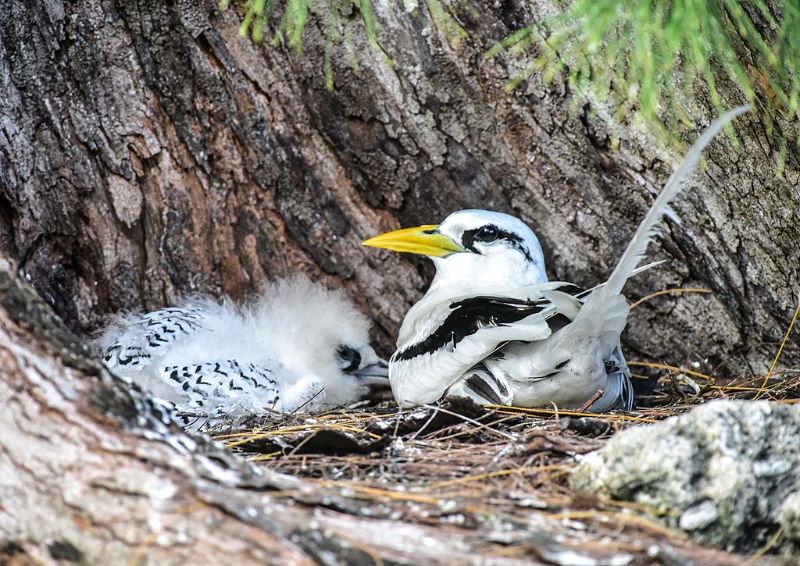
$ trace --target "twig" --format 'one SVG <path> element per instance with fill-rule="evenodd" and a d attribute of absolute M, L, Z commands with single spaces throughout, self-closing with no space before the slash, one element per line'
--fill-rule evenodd
<path fill-rule="evenodd" d="M 631 310 L 644 303 L 656 297 L 668 294 L 689 293 L 711 293 L 711 290 L 703 288 L 674 288 L 672 289 L 665 289 L 652 293 L 641 298 L 630 305 Z"/>
<path fill-rule="evenodd" d="M 548 516 L 559 519 L 596 519 L 600 518 L 616 520 L 620 522 L 622 526 L 631 525 L 646 529 L 670 539 L 685 539 L 684 535 L 645 518 L 634 515 L 625 515 L 616 512 L 587 510 L 588 511 L 567 511 L 554 514 L 544 514 Z"/>
<path fill-rule="evenodd" d="M 553 470 L 558 470 L 565 469 L 565 465 L 555 464 L 554 465 L 536 466 L 531 466 L 499 470 L 448 480 L 437 482 L 424 486 L 427 489 L 437 489 L 448 486 L 478 481 L 495 477 L 520 474 L 535 473 Z"/>
<path fill-rule="evenodd" d="M 654 369 L 661 369 L 676 372 L 681 372 L 693 377 L 695 377 L 713 382 L 717 380 L 714 376 L 712 376 L 680 367 L 664 364 L 650 362 L 628 361 L 626 365 L 637 367 L 646 367 Z"/>
<path fill-rule="evenodd" d="M 294 415 L 300 411 L 317 397 L 324 392 L 324 388 L 321 388 L 311 397 L 302 404 L 295 409 L 289 414 Z"/>
<path fill-rule="evenodd" d="M 780 538 L 783 532 L 783 526 L 780 526 L 776 531 L 770 538 L 765 545 L 756 551 L 746 563 L 748 565 L 753 563 L 757 559 L 772 549 Z"/>
<path fill-rule="evenodd" d="M 415 440 L 421 432 L 422 432 L 430 425 L 434 418 L 438 415 L 438 411 L 439 411 L 438 407 L 434 407 L 434 410 L 431 415 L 425 423 L 416 431 L 409 437 L 409 440 Z"/>
<path fill-rule="evenodd" d="M 570 416 L 587 417 L 617 421 L 625 421 L 649 423 L 655 423 L 659 420 L 649 418 L 618 414 L 583 413 L 575 411 L 560 410 L 556 411 L 552 409 L 493 405 L 486 405 L 494 409 L 499 413 L 504 414 L 513 414 L 528 413 L 536 415 L 552 415 L 559 416 L 563 415 Z"/>
<path fill-rule="evenodd" d="M 798 305 L 788 328 L 784 336 L 778 351 L 772 363 L 770 368 L 763 381 L 759 390 L 752 400 L 756 400 L 761 396 L 780 358 L 786 343 L 800 314 L 800 299 Z"/>
<path fill-rule="evenodd" d="M 461 419 L 483 429 L 490 431 L 511 441 L 516 442 L 517 438 L 507 433 L 495 429 L 485 424 L 455 412 L 440 407 L 437 409 L 442 412 Z M 421 406 L 431 409 L 436 409 L 436 407 L 426 404 Z"/>
<path fill-rule="evenodd" d="M 304 438 L 281 460 L 272 468 L 275 470 L 279 469 L 288 459 L 290 457 L 294 455 L 307 443 L 314 437 L 316 433 L 311 433 Z"/>
<path fill-rule="evenodd" d="M 447 440 L 451 440 L 469 434 L 472 430 L 462 430 L 443 436 L 437 436 L 433 437 L 436 441 L 441 442 Z M 497 425 L 511 420 L 518 419 L 520 415 L 514 414 L 503 418 L 496 421 L 495 420 L 493 424 Z M 436 431 L 431 434 L 439 434 L 447 431 L 454 427 L 450 426 Z"/>

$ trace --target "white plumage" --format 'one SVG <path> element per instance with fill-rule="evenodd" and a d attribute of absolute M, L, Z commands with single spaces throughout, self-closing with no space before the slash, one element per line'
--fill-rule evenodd
<path fill-rule="evenodd" d="M 370 387 L 386 384 L 386 364 L 368 343 L 369 322 L 341 292 L 328 290 L 300 276 L 271 284 L 257 301 L 237 307 L 228 300 L 221 304 L 207 297 L 193 297 L 176 306 L 141 315 L 122 315 L 115 318 L 98 341 L 104 361 L 109 368 L 156 396 L 173 403 L 186 425 L 196 429 L 224 418 L 231 421 L 243 416 L 302 411 L 309 412 L 352 403 L 366 395 Z"/>
<path fill-rule="evenodd" d="M 648 212 L 615 269 L 605 283 L 586 292 L 569 283 L 548 281 L 541 247 L 535 234 L 522 221 L 509 215 L 481 210 L 462 210 L 450 215 L 440 224 L 389 232 L 366 241 L 365 245 L 427 255 L 435 262 L 436 274 L 426 295 L 408 311 L 399 333 L 396 350 L 389 363 L 389 377 L 395 398 L 402 407 L 431 403 L 447 396 L 464 396 L 484 404 L 539 406 L 552 403 L 563 408 L 587 407 L 590 411 L 601 412 L 619 408 L 630 410 L 634 403 L 630 374 L 621 351 L 620 336 L 627 322 L 628 304 L 621 292 L 627 279 L 634 274 L 660 219 L 666 214 L 675 218 L 669 207 L 696 166 L 703 148 L 732 118 L 748 110 L 742 106 L 716 119 L 695 143 Z"/>

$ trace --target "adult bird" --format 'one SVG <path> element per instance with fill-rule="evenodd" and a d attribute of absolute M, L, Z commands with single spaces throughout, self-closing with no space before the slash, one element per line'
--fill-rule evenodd
<path fill-rule="evenodd" d="M 389 361 L 389 377 L 394 396 L 401 407 L 428 404 L 447 396 L 468 397 L 479 403 L 530 406 L 554 404 L 560 407 L 602 412 L 615 409 L 632 410 L 634 403 L 630 374 L 620 348 L 620 335 L 626 324 L 629 308 L 621 290 L 629 277 L 634 274 L 660 220 L 666 214 L 678 221 L 669 207 L 698 163 L 702 150 L 728 121 L 749 109 L 742 106 L 716 119 L 693 145 L 640 224 L 630 244 L 606 282 L 586 292 L 569 283 L 548 281 L 541 246 L 534 232 L 519 219 L 506 214 L 481 210 L 462 210 L 449 215 L 441 224 L 398 230 L 370 238 L 363 245 L 430 256 L 437 272 L 426 294 L 408 312 L 400 328 L 396 351 Z"/>
<path fill-rule="evenodd" d="M 250 415 L 279 414 L 297 411 L 312 412 L 353 403 L 367 395 L 372 388 L 388 387 L 386 362 L 379 358 L 368 341 L 369 322 L 341 292 L 326 289 L 301 276 L 274 283 L 254 302 L 240 306 L 203 297 L 190 298 L 179 305 L 140 315 L 118 315 L 98 340 L 104 363 L 116 373 L 157 397 L 172 403 L 185 426 L 196 429 Z"/>

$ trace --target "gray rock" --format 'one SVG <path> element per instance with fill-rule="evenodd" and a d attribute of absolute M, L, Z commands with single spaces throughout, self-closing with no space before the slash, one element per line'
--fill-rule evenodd
<path fill-rule="evenodd" d="M 800 408 L 767 402 L 733 401 L 714 401 L 699 407 L 691 412 L 657 424 L 632 428 L 618 433 L 601 449 L 584 457 L 571 475 L 572 488 L 591 491 L 608 498 L 632 501 L 651 507 L 668 526 L 681 529 L 700 542 L 726 549 L 747 552 L 761 548 L 781 527 L 783 531 L 779 544 L 785 552 L 796 552 L 800 547 Z"/>
<path fill-rule="evenodd" d="M 796 492 L 788 496 L 781 507 L 779 518 L 783 531 L 783 535 L 793 543 L 796 548 L 800 548 L 800 492 Z"/>

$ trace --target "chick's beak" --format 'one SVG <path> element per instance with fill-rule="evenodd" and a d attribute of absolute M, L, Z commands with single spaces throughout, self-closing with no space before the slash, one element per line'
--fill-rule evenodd
<path fill-rule="evenodd" d="M 360 382 L 372 388 L 382 389 L 389 387 L 388 374 L 388 363 L 384 360 L 380 359 L 376 363 L 368 365 L 353 372 Z"/>
<path fill-rule="evenodd" d="M 388 249 L 394 251 L 412 253 L 436 257 L 444 257 L 454 253 L 465 252 L 464 248 L 449 237 L 438 232 L 438 225 L 424 225 L 418 227 L 396 230 L 379 235 L 364 241 L 363 245 L 372 247 Z"/>

